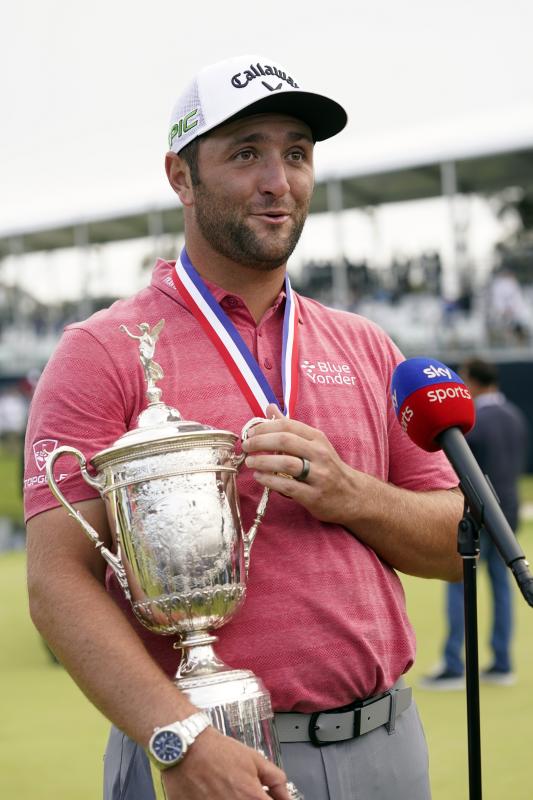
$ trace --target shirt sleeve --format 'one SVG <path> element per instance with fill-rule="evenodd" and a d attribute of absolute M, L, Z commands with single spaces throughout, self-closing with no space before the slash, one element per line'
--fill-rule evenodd
<path fill-rule="evenodd" d="M 46 461 L 50 453 L 65 444 L 79 449 L 89 462 L 95 453 L 109 446 L 127 430 L 128 410 L 124 392 L 124 383 L 106 349 L 89 331 L 79 328 L 66 330 L 55 352 L 49 361 L 40 379 L 31 405 L 25 442 L 24 507 L 26 521 L 37 514 L 59 505 L 48 485 L 46 475 Z M 83 480 L 76 458 L 70 456 L 61 456 L 54 467 L 54 476 L 66 498 L 72 503 L 97 497 L 98 493 Z"/>

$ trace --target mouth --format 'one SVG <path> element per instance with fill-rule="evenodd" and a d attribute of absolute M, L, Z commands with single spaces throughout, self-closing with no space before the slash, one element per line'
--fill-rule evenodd
<path fill-rule="evenodd" d="M 280 225 L 289 220 L 291 216 L 290 213 L 284 210 L 270 210 L 268 211 L 260 212 L 253 213 L 252 216 L 263 221 L 270 225 Z"/>

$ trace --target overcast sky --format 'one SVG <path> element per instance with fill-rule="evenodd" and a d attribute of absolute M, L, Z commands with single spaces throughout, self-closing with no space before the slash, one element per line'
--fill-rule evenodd
<path fill-rule="evenodd" d="M 216 60 L 244 53 L 256 53 L 280 61 L 304 88 L 329 94 L 346 106 L 350 120 L 344 133 L 316 147 L 317 172 L 342 171 L 349 163 L 360 168 L 452 150 L 459 153 L 498 139 L 533 142 L 533 108 L 531 86 L 533 71 L 533 3 L 529 0 L 407 0 L 328 1 L 319 6 L 306 0 L 271 4 L 248 0 L 226 3 L 216 0 L 139 2 L 135 0 L 18 0 L 4 4 L 0 25 L 0 83 L 2 118 L 0 129 L 0 233 L 116 211 L 174 202 L 163 169 L 169 113 L 175 100 L 197 69 Z M 37 262 L 31 256 L 11 266 L 14 278 L 44 297 L 60 284 L 66 294 L 76 294 L 83 285 L 64 269 L 72 255 L 49 256 L 47 273 L 39 269 L 40 291 L 35 280 Z M 431 214 L 412 231 L 439 245 L 447 223 L 441 215 Z M 318 246 L 330 247 L 323 236 L 311 236 L 308 225 L 298 252 L 312 255 Z M 361 246 L 373 235 L 368 226 L 352 242 Z M 490 231 L 485 238 L 486 250 L 493 246 Z M 406 232 L 409 227 L 403 220 L 395 226 Z M 119 283 L 118 256 L 113 262 Z M 393 242 L 383 257 L 395 251 Z M 52 263 L 57 280 L 50 280 Z M 328 241 L 336 239 L 332 228 Z"/>
<path fill-rule="evenodd" d="M 197 68 L 230 55 L 256 52 L 280 60 L 304 87 L 329 93 L 345 105 L 351 118 L 345 133 L 317 148 L 318 166 L 368 150 L 369 142 L 405 140 L 405 129 L 431 128 L 431 135 L 453 122 L 467 127 L 477 120 L 498 123 L 531 106 L 533 4 L 528 0 L 446 0 L 372 0 L 316 4 L 300 0 L 289 3 L 263 3 L 252 0 L 225 3 L 218 0 L 136 2 L 132 0 L 20 0 L 4 4 L 0 26 L 1 122 L 0 230 L 112 209 L 173 200 L 162 169 L 169 113 L 175 99 Z M 427 145 L 425 137 L 413 138 L 413 149 Z"/>

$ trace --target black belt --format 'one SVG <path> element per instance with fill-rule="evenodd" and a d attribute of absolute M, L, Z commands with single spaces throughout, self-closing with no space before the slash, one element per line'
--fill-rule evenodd
<path fill-rule="evenodd" d="M 318 747 L 358 737 L 385 724 L 389 733 L 393 733 L 396 718 L 411 705 L 412 689 L 408 687 L 392 688 L 389 692 L 361 701 L 356 701 L 349 706 L 336 709 L 307 714 L 288 712 L 279 712 L 275 714 L 275 723 L 280 743 L 309 742 Z"/>

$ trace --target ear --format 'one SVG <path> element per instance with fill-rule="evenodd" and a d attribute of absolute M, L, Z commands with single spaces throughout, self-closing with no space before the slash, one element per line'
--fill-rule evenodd
<path fill-rule="evenodd" d="M 189 166 L 179 155 L 170 151 L 166 154 L 165 161 L 165 166 L 166 172 L 170 185 L 179 197 L 184 206 L 192 206 L 194 198 L 193 187 Z"/>

